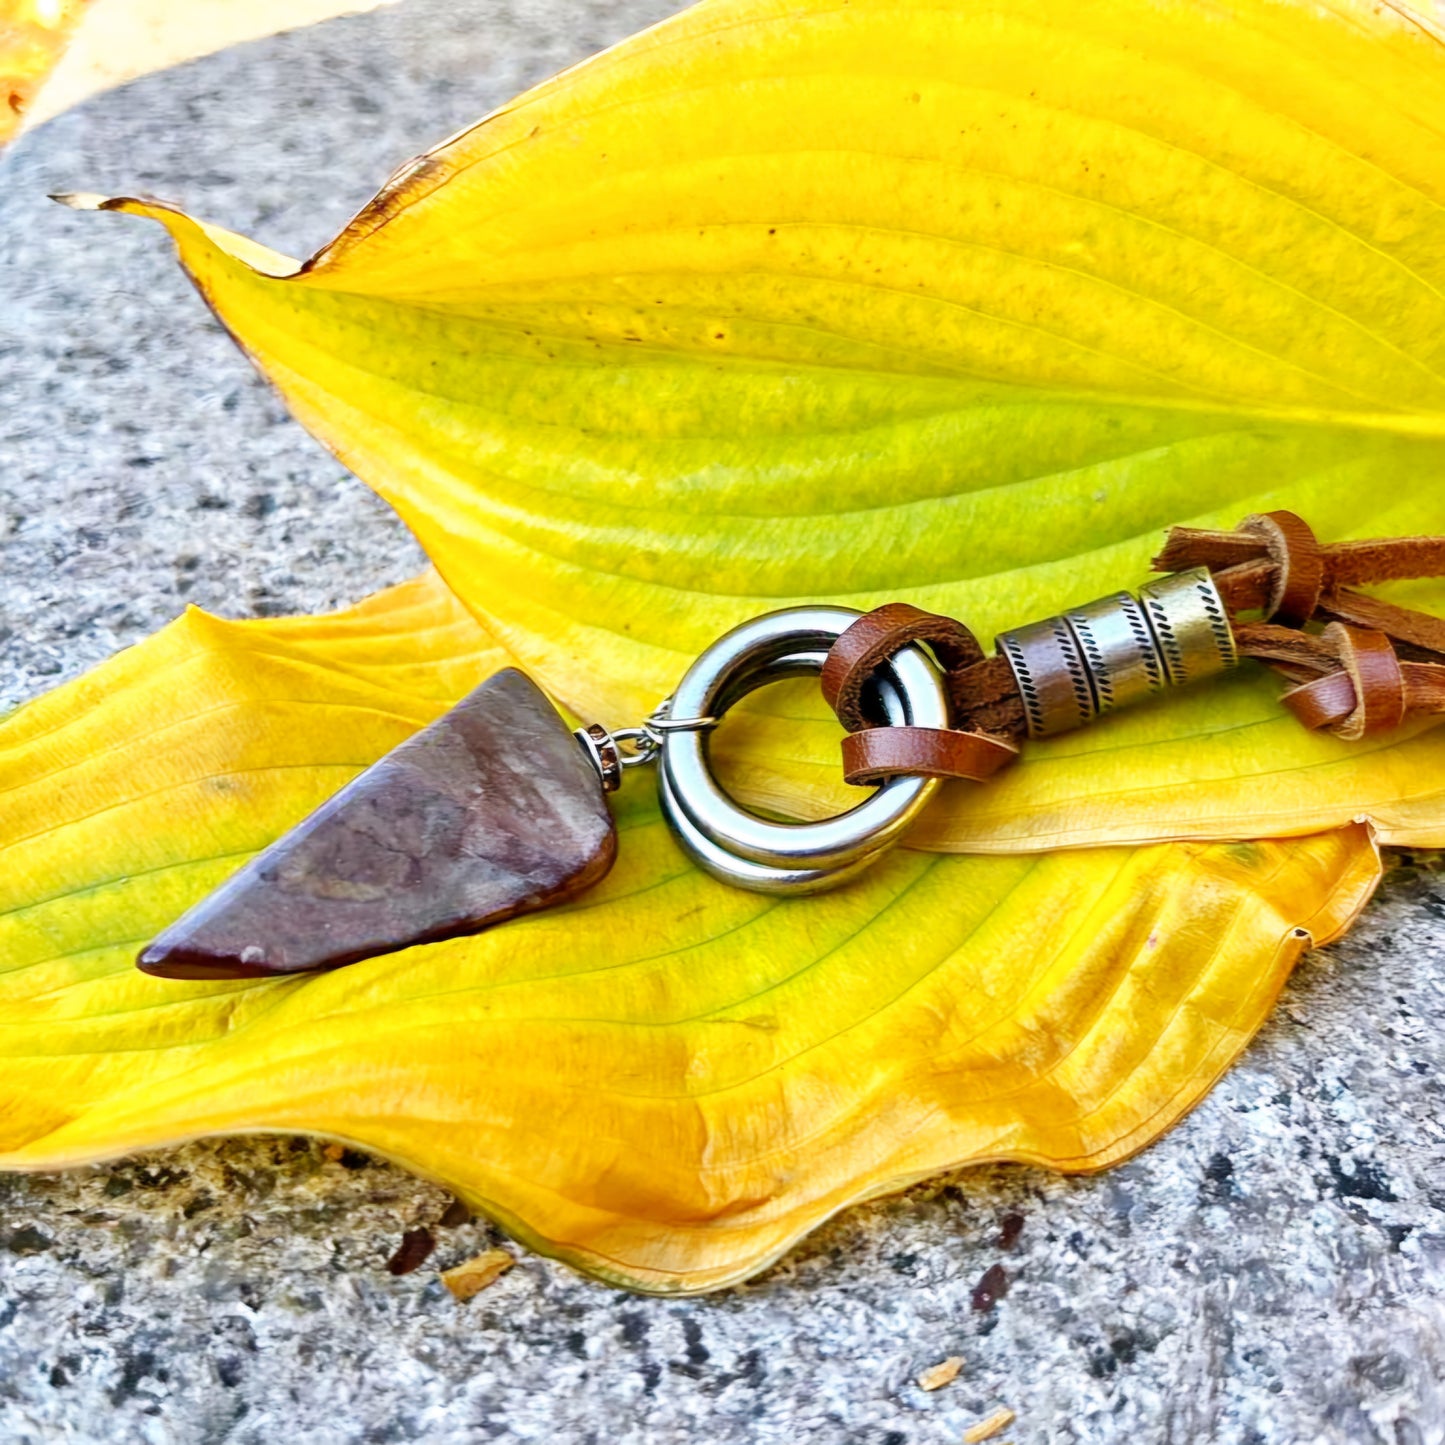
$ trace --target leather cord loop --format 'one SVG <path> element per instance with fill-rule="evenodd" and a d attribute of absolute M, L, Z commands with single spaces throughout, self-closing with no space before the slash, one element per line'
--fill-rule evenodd
<path fill-rule="evenodd" d="M 1248 516 L 1232 533 L 1184 527 L 1172 528 L 1155 563 L 1156 570 L 1208 566 L 1231 619 L 1240 654 L 1264 662 L 1296 686 L 1281 699 L 1304 726 L 1353 740 L 1391 730 L 1412 716 L 1445 713 L 1445 619 L 1355 590 L 1360 584 L 1445 575 L 1445 537 L 1418 536 L 1356 540 L 1321 546 L 1306 523 L 1289 511 Z M 1319 636 L 1303 630 L 1308 623 L 1328 624 Z M 1257 611 L 1265 621 L 1241 621 L 1239 615 Z"/>
<path fill-rule="evenodd" d="M 1397 655 L 1388 637 L 1377 631 L 1350 627 L 1341 623 L 1331 623 L 1324 630 L 1323 639 L 1335 646 L 1340 660 L 1355 689 L 1356 707 L 1346 719 L 1334 727 L 1335 735 L 1352 740 L 1393 730 L 1404 720 L 1406 705 L 1404 678 Z"/>
<path fill-rule="evenodd" d="M 1355 688 L 1350 676 L 1343 671 L 1329 673 L 1294 688 L 1282 695 L 1280 701 L 1304 727 L 1312 731 L 1333 728 L 1350 716 L 1356 705 Z"/>
<path fill-rule="evenodd" d="M 880 726 L 852 733 L 843 738 L 842 749 L 845 781 L 851 785 L 871 786 L 901 775 L 985 781 L 1017 759 L 1020 748 L 1008 740 L 980 733 L 906 726 Z"/>
<path fill-rule="evenodd" d="M 887 604 L 859 618 L 835 641 L 819 678 L 824 696 L 848 731 L 842 745 L 845 781 L 856 786 L 872 786 L 900 776 L 984 780 L 1017 759 L 1019 747 L 1008 739 L 983 732 L 910 726 L 875 726 L 862 709 L 863 689 L 877 667 L 907 644 L 924 643 L 931 649 L 944 672 L 951 696 L 958 697 L 962 678 L 983 662 L 982 650 L 973 634 L 959 622 L 903 603 Z"/>
<path fill-rule="evenodd" d="M 860 617 L 834 642 L 819 678 L 823 696 L 848 731 L 853 734 L 873 725 L 861 707 L 863 688 L 880 664 L 909 643 L 922 642 L 929 646 L 939 662 L 952 691 L 953 678 L 984 658 L 975 636 L 960 622 L 904 603 L 888 603 Z"/>
<path fill-rule="evenodd" d="M 1445 662 L 1445 619 L 1360 592 L 1357 586 L 1396 580 L 1445 576 L 1445 536 L 1414 536 L 1355 540 L 1320 546 L 1309 527 L 1293 513 L 1278 511 L 1247 518 L 1233 533 L 1186 527 L 1172 527 L 1153 565 L 1156 571 L 1180 571 L 1207 565 L 1234 623 L 1239 626 L 1238 614 L 1260 611 L 1265 620 L 1298 627 L 1309 621 L 1338 622 L 1387 634 L 1397 644 L 1407 644 L 1406 658 L 1426 652 L 1437 663 Z"/>
<path fill-rule="evenodd" d="M 1282 701 L 1304 725 L 1313 729 L 1326 728 L 1341 739 L 1355 740 L 1393 730 L 1405 720 L 1408 702 L 1406 679 L 1393 645 L 1384 633 L 1331 622 L 1321 639 L 1334 650 L 1342 668 L 1286 693 Z"/>
<path fill-rule="evenodd" d="M 1325 583 L 1325 562 L 1322 550 L 1312 530 L 1304 520 L 1292 512 L 1280 510 L 1264 514 L 1251 515 L 1241 522 L 1238 530 L 1260 538 L 1275 569 L 1269 597 L 1264 606 L 1264 619 L 1289 626 L 1302 626 L 1314 613 Z"/>

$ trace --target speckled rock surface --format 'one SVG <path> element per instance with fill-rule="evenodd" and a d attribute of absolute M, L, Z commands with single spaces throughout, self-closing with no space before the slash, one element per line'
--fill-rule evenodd
<path fill-rule="evenodd" d="M 0 1440 L 7 1442 L 546 1441 L 646 1445 L 951 1445 L 999 1406 L 1017 1412 L 1008 1441 L 1198 1445 L 1439 1445 L 1445 1427 L 1445 875 L 1423 858 L 1396 872 L 1351 939 L 1308 960 L 1249 1054 L 1184 1125 L 1137 1160 L 1096 1179 L 1067 1181 L 1017 1168 L 975 1171 L 842 1216 L 755 1284 L 708 1300 L 625 1297 L 517 1249 L 519 1266 L 467 1305 L 454 1302 L 436 1272 L 501 1240 L 486 1224 L 454 1222 L 445 1193 L 375 1161 L 291 1139 L 200 1143 L 92 1172 L 0 1179 Z M 293 253 L 322 242 L 396 163 L 547 72 L 665 12 L 666 1 L 408 0 L 398 8 L 240 49 L 140 83 L 51 123 L 0 158 L 0 708 L 75 674 L 196 602 L 228 615 L 325 609 L 411 574 L 421 558 L 400 525 L 287 418 L 191 294 L 155 228 L 48 206 L 44 191 L 142 187 Z M 416 1272 L 394 1278 L 385 1267 L 405 1233 L 424 1226 L 439 1243 Z M 965 1359 L 955 1382 L 929 1394 L 912 1381 L 950 1355 Z"/>

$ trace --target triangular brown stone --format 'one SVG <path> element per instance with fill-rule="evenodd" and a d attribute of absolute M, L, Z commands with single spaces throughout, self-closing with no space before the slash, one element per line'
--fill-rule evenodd
<path fill-rule="evenodd" d="M 168 928 L 138 958 L 143 972 L 171 978 L 202 979 L 265 976 L 331 968 L 418 944 L 463 934 L 573 896 L 605 876 L 616 854 L 616 833 L 599 779 L 566 725 L 538 688 L 521 672 L 509 668 L 490 678 L 443 716 L 385 756 Z"/>

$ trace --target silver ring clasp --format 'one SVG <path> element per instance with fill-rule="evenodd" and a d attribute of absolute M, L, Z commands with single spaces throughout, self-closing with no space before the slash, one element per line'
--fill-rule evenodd
<path fill-rule="evenodd" d="M 653 735 L 659 739 L 659 785 L 662 808 L 685 851 L 709 873 L 735 886 L 768 893 L 811 893 L 838 886 L 874 862 L 907 831 L 939 786 L 937 779 L 900 777 L 883 784 L 859 805 L 835 817 L 809 823 L 774 822 L 742 808 L 718 785 L 710 766 L 707 732 L 736 702 L 767 682 L 820 672 L 832 644 L 862 613 L 836 606 L 802 606 L 773 612 L 742 624 L 710 646 L 687 671 Z M 918 645 L 908 645 L 877 670 L 877 699 L 888 723 L 945 729 L 950 723 L 949 703 L 940 672 Z"/>

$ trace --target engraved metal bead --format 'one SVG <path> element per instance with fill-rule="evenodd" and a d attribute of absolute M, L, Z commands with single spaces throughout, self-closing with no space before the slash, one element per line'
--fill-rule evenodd
<path fill-rule="evenodd" d="M 1236 667 L 1239 658 L 1224 603 L 1206 567 L 1162 577 L 1140 589 L 1140 600 L 1159 648 L 1170 685 L 1181 685 Z"/>
<path fill-rule="evenodd" d="M 1168 684 L 1162 657 L 1140 602 L 1128 592 L 1120 592 L 1069 610 L 1063 615 L 1077 641 L 1093 688 L 1097 712 L 1101 715 L 1145 699 L 1163 689 Z"/>
<path fill-rule="evenodd" d="M 1024 706 L 1029 737 L 1041 738 L 1072 730 L 1097 717 L 1098 709 L 1083 652 L 1073 631 L 1063 617 L 1053 617 L 999 634 L 994 644 L 1013 672 Z"/>

